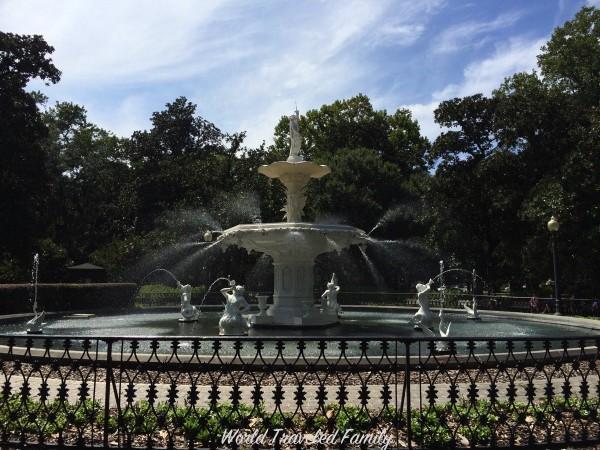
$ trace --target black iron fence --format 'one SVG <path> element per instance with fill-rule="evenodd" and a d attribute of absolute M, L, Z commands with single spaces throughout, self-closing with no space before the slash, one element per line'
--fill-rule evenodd
<path fill-rule="evenodd" d="M 393 337 L 335 339 L 327 338 L 145 338 L 29 336 L 1 336 L 0 446 L 14 447 L 55 447 L 246 448 L 341 448 L 560 447 L 600 443 L 598 346 L 600 337 L 563 340 L 538 338 L 486 340 L 480 337 L 469 339 L 400 339 Z"/>

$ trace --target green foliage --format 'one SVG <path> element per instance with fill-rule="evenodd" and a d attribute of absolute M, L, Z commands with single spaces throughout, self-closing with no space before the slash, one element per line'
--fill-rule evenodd
<path fill-rule="evenodd" d="M 415 438 L 424 446 L 428 448 L 447 448 L 452 441 L 452 436 L 445 419 L 445 412 L 446 408 L 443 406 L 437 406 L 435 407 L 430 407 L 415 414 L 411 418 L 411 425 Z"/>
<path fill-rule="evenodd" d="M 207 407 L 138 401 L 110 411 L 107 426 L 109 433 L 119 432 L 127 438 L 169 436 L 173 439 L 177 436 L 206 445 L 218 442 L 226 430 L 236 429 L 263 432 L 273 436 L 273 430 L 280 428 L 296 432 L 311 433 L 317 430 L 332 432 L 336 427 L 341 433 L 350 428 L 363 433 L 372 433 L 383 429 L 394 430 L 396 426 L 400 431 L 405 430 L 404 416 L 392 407 L 372 416 L 363 408 L 352 405 L 330 404 L 325 409 L 325 414 L 318 414 L 312 417 L 299 414 L 266 411 L 262 404 L 254 407 L 244 404 L 218 403 Z M 598 398 L 554 397 L 533 403 L 478 400 L 473 402 L 464 400 L 416 409 L 411 411 L 411 426 L 413 439 L 420 445 L 427 448 L 447 448 L 465 439 L 470 446 L 486 446 L 505 438 L 506 426 L 513 430 L 523 425 L 536 427 L 541 430 L 547 427 L 555 428 L 560 417 L 566 417 L 565 424 L 574 419 L 592 425 L 598 416 Z M 55 400 L 43 402 L 19 395 L 0 399 L 0 432 L 10 436 L 32 435 L 46 441 L 69 432 L 84 432 L 93 426 L 98 430 L 104 429 L 104 412 L 99 402 L 87 400 L 71 403 Z"/>
<path fill-rule="evenodd" d="M 6 265 L 15 268 L 25 265 L 38 238 L 44 237 L 48 210 L 46 202 L 49 179 L 46 169 L 47 156 L 40 143 L 46 136 L 48 131 L 43 122 L 37 104 L 44 99 L 39 93 L 31 93 L 26 90 L 28 83 L 34 79 L 44 80 L 48 83 L 57 83 L 60 77 L 60 72 L 53 64 L 49 56 L 54 50 L 41 36 L 29 36 L 0 32 L 0 212 L 0 252 L 9 254 Z"/>
<path fill-rule="evenodd" d="M 439 164 L 425 196 L 431 211 L 430 241 L 443 253 L 453 256 L 464 265 L 475 267 L 494 289 L 510 281 L 536 286 L 552 274 L 548 232 L 544 226 L 552 214 L 562 223 L 558 238 L 558 249 L 562 270 L 562 285 L 569 295 L 584 296 L 597 295 L 600 285 L 591 268 L 600 266 L 600 252 L 595 244 L 600 236 L 600 210 L 597 199 L 600 188 L 600 170 L 597 155 L 600 85 L 599 54 L 600 10 L 584 7 L 573 20 L 556 29 L 538 59 L 542 75 L 521 73 L 508 78 L 489 98 L 477 95 L 442 102 L 435 113 L 437 122 L 450 128 L 434 142 L 430 155 Z"/>
<path fill-rule="evenodd" d="M 332 167 L 332 174 L 308 184 L 306 220 L 346 222 L 386 239 L 400 239 L 410 244 L 400 258 L 372 254 L 375 262 L 379 257 L 390 270 L 381 269 L 390 288 L 413 285 L 423 275 L 405 267 L 427 267 L 429 255 L 454 260 L 459 267 L 476 268 L 492 290 L 510 282 L 538 286 L 552 275 L 547 219 L 554 214 L 562 224 L 557 240 L 563 287 L 567 295 L 594 296 L 600 292 L 600 280 L 594 270 L 600 266 L 600 202 L 600 160 L 597 156 L 600 139 L 600 10 L 586 6 L 571 20 L 556 29 L 538 57 L 539 72 L 519 73 L 507 78 L 491 96 L 475 95 L 443 101 L 435 112 L 436 121 L 447 128 L 431 146 L 408 110 L 400 109 L 392 113 L 374 109 L 368 97 L 361 94 L 308 111 L 300 119 L 304 157 Z M 239 223 L 280 221 L 285 200 L 282 185 L 256 174 L 256 167 L 287 157 L 290 127 L 285 116 L 275 125 L 273 146 L 244 147 L 245 132 L 226 133 L 197 113 L 197 106 L 181 96 L 151 115 L 151 128 L 121 139 L 89 122 L 84 106 L 61 101 L 41 114 L 37 106 L 45 101 L 42 94 L 25 90 L 32 78 L 56 84 L 61 75 L 48 56 L 54 51 L 41 37 L 0 33 L 0 210 L 11 212 L 0 216 L 0 281 L 28 281 L 32 252 L 42 254 L 42 276 L 49 282 L 65 276 L 60 269 L 68 263 L 91 260 L 107 268 L 112 279 L 139 278 L 157 266 L 173 267 L 176 257 L 162 250 L 196 242 L 207 229 L 223 229 Z M 231 274 L 242 283 L 257 256 L 231 252 L 219 259 L 207 257 L 196 272 L 180 274 L 203 284 L 220 275 Z M 192 253 L 171 254 L 191 258 Z M 429 246 L 431 254 L 418 251 Z"/>
<path fill-rule="evenodd" d="M 366 409 L 349 404 L 342 405 L 336 404 L 331 404 L 327 406 L 328 413 L 335 419 L 335 426 L 342 434 L 346 429 L 351 429 L 362 432 L 368 431 L 377 421 L 372 419 Z"/>

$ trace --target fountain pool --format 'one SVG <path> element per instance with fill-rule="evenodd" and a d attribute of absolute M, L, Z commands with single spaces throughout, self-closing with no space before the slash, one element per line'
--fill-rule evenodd
<path fill-rule="evenodd" d="M 361 356 L 360 341 L 369 340 L 368 355 L 381 355 L 381 341 L 387 338 L 421 340 L 423 352 L 428 351 L 426 336 L 420 331 L 414 330 L 410 322 L 415 309 L 398 307 L 346 307 L 339 323 L 325 328 L 250 328 L 247 337 L 225 338 L 219 351 L 219 355 L 231 355 L 235 353 L 233 341 L 243 342 L 240 354 L 256 354 L 255 343 L 264 339 L 262 355 L 277 356 L 276 340 L 284 334 L 286 338 L 293 338 L 285 343 L 291 354 L 298 354 L 298 340 L 307 339 L 307 345 L 304 354 L 308 356 L 319 356 L 318 338 L 336 341 L 348 341 L 347 357 Z M 50 316 L 44 330 L 45 334 L 64 338 L 73 337 L 73 349 L 86 337 L 100 338 L 104 337 L 125 336 L 124 341 L 137 340 L 137 351 L 150 354 L 152 338 L 161 338 L 158 353 L 172 353 L 172 340 L 179 340 L 178 354 L 193 354 L 192 341 L 218 335 L 221 310 L 204 311 L 197 321 L 188 323 L 178 323 L 179 311 L 161 308 L 160 310 L 147 310 L 122 314 L 101 314 L 80 318 L 76 316 Z M 452 338 L 457 340 L 457 353 L 467 353 L 467 339 L 475 340 L 476 344 L 487 351 L 487 341 L 498 340 L 498 352 L 506 352 L 506 338 L 515 341 L 515 352 L 525 349 L 523 338 L 547 338 L 559 347 L 560 340 L 595 336 L 599 333 L 591 320 L 584 325 L 571 323 L 567 319 L 514 313 L 510 315 L 490 312 L 486 313 L 480 321 L 472 322 L 461 310 L 446 311 L 446 320 L 452 321 Z M 26 326 L 21 322 L 6 321 L 0 324 L 0 335 L 27 336 Z M 333 344 L 324 354 L 339 355 L 341 350 Z M 212 341 L 207 341 L 206 347 L 201 350 L 200 354 L 210 354 Z M 33 338 L 40 341 L 37 347 L 41 347 L 44 337 Z M 541 348 L 541 339 L 537 347 Z"/>

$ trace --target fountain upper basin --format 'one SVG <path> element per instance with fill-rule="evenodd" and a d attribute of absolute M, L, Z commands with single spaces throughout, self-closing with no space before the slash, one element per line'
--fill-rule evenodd
<path fill-rule="evenodd" d="M 238 225 L 224 231 L 218 239 L 226 246 L 235 245 L 246 249 L 265 253 L 275 258 L 279 257 L 292 256 L 296 259 L 312 260 L 320 254 L 334 251 L 338 252 L 352 245 L 366 244 L 370 239 L 364 231 L 348 225 L 322 224 L 299 222 L 285 222 L 281 223 L 249 224 Z"/>

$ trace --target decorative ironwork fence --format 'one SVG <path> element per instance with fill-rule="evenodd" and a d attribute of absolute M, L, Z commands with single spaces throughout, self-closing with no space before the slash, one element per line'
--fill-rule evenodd
<path fill-rule="evenodd" d="M 390 337 L 335 339 L 325 337 L 305 338 L 149 338 L 37 336 L 0 336 L 1 383 L 0 414 L 0 445 L 10 447 L 54 447 L 243 448 L 329 447 L 414 448 L 562 447 L 600 443 L 598 346 L 600 339 L 581 338 L 561 341 L 540 338 L 495 340 L 426 338 L 419 340 Z M 440 352 L 444 341 L 449 351 Z"/>

